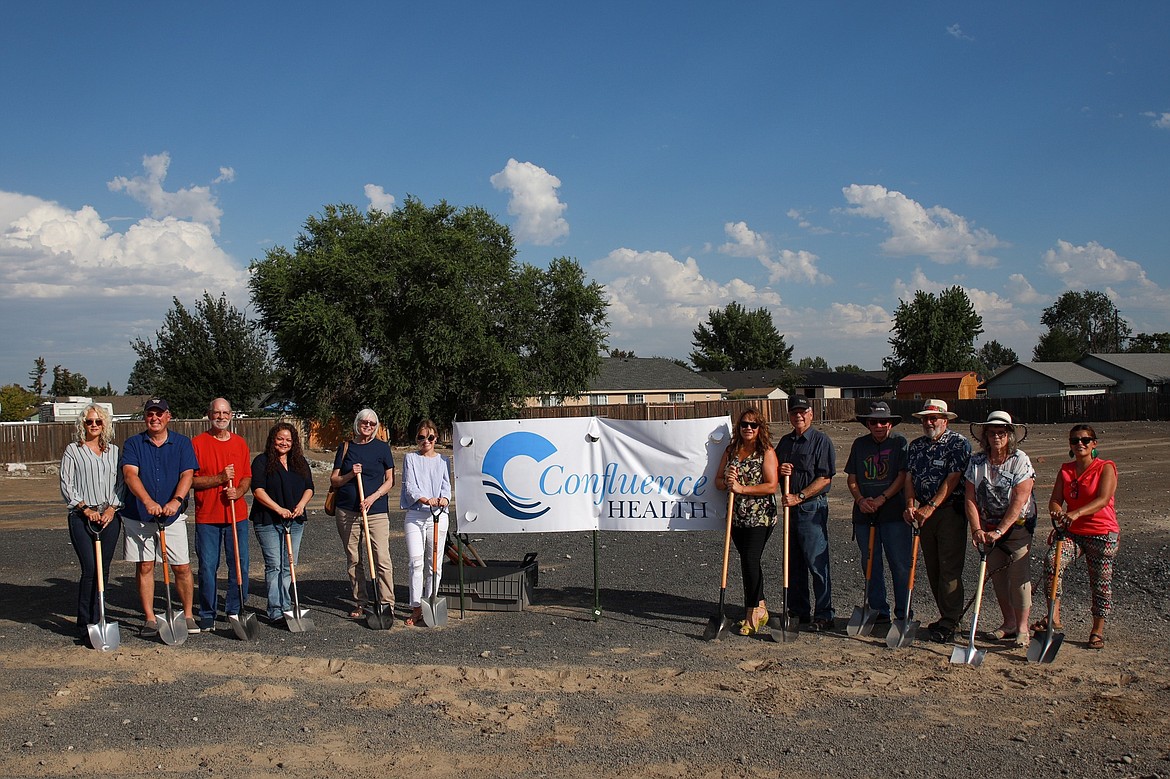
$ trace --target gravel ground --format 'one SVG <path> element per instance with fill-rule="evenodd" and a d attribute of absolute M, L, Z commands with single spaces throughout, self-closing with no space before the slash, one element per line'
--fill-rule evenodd
<path fill-rule="evenodd" d="M 1099 426 L 1103 453 L 1119 462 L 1123 541 L 1115 576 L 1115 606 L 1105 651 L 1088 651 L 1087 581 L 1082 563 L 1066 579 L 1064 643 L 1054 664 L 1028 665 L 1017 648 L 979 641 L 988 654 L 981 668 L 949 664 L 951 647 L 927 643 L 890 651 L 881 639 L 849 639 L 842 628 L 862 592 L 862 576 L 840 483 L 831 502 L 834 597 L 840 629 L 782 644 L 732 636 L 713 643 L 700 638 L 717 605 L 722 537 L 706 533 L 610 533 L 599 536 L 600 620 L 593 619 L 593 536 L 587 533 L 473 537 L 486 558 L 516 560 L 537 551 L 540 577 L 533 605 L 521 612 L 451 611 L 447 627 L 374 631 L 345 617 L 343 557 L 331 520 L 318 512 L 305 533 L 300 570 L 302 603 L 310 609 L 317 629 L 298 635 L 264 624 L 257 642 L 239 642 L 225 622 L 175 648 L 141 639 L 131 565 L 116 562 L 108 596 L 110 617 L 122 625 L 122 649 L 110 655 L 80 648 L 71 640 L 77 569 L 52 476 L 0 479 L 0 538 L 6 551 L 0 571 L 1 773 L 6 776 L 384 776 L 631 776 L 883 776 L 929 772 L 950 776 L 1170 776 L 1170 750 L 1165 715 L 1170 703 L 1170 554 L 1165 509 L 1170 492 L 1165 422 Z M 1061 459 L 1064 427 L 1039 426 L 1023 446 L 1036 461 L 1044 496 Z M 937 616 L 922 573 L 914 604 L 923 625 Z M 841 463 L 860 426 L 829 425 Z M 733 559 L 728 589 L 728 617 L 741 614 L 741 587 Z M 401 532 L 393 536 L 398 601 L 406 600 Z M 778 603 L 779 543 L 769 547 L 769 598 Z M 250 608 L 261 609 L 262 568 L 254 553 Z M 981 626 L 994 626 L 999 613 L 988 586 Z M 1032 562 L 1034 583 L 1041 579 L 1040 537 Z M 975 555 L 968 557 L 968 592 L 974 589 Z"/>

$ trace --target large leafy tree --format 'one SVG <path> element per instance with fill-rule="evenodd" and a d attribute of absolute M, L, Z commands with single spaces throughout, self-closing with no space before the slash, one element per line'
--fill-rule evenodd
<path fill-rule="evenodd" d="M 1148 334 L 1144 333 L 1139 333 L 1129 339 L 1127 351 L 1133 353 L 1170 353 L 1170 332 Z"/>
<path fill-rule="evenodd" d="M 72 371 L 59 365 L 55 365 L 53 369 L 53 380 L 50 390 L 51 394 L 56 397 L 75 396 L 85 395 L 89 387 L 88 379 L 83 375 Z"/>
<path fill-rule="evenodd" d="M 1049 329 L 1041 337 L 1032 354 L 1035 361 L 1074 361 L 1088 353 L 1116 353 L 1125 351 L 1124 346 L 1132 331 L 1117 308 L 1104 292 L 1087 290 L 1082 292 L 1068 291 L 1042 312 L 1041 323 Z"/>
<path fill-rule="evenodd" d="M 28 375 L 30 381 L 28 388 L 36 397 L 40 398 L 44 396 L 46 387 L 45 382 L 45 376 L 47 371 L 46 362 L 43 356 L 38 356 L 34 361 L 34 369 L 30 371 Z"/>
<path fill-rule="evenodd" d="M 260 321 L 272 337 L 283 374 L 280 388 L 304 415 L 324 419 L 334 415 L 349 416 L 365 405 L 373 408 L 392 426 L 403 427 L 426 415 L 443 424 L 457 417 L 479 419 L 511 416 L 525 397 L 545 394 L 578 395 L 598 371 L 606 337 L 606 305 L 600 284 L 586 284 L 582 270 L 572 259 L 555 259 L 545 270 L 517 263 L 510 231 L 479 207 L 457 208 L 442 202 L 430 208 L 411 196 L 394 212 L 364 212 L 350 205 L 328 205 L 322 214 L 307 219 L 292 251 L 278 246 L 252 265 L 251 290 Z"/>
<path fill-rule="evenodd" d="M 988 374 L 1003 366 L 1013 365 L 1019 361 L 1016 353 L 1011 349 L 1001 344 L 996 340 L 992 340 L 985 343 L 979 350 L 977 355 L 982 371 Z"/>
<path fill-rule="evenodd" d="M 784 337 L 777 330 L 772 321 L 771 314 L 763 307 L 750 312 L 734 300 L 722 310 L 710 309 L 707 322 L 699 324 L 693 333 L 691 360 L 698 371 L 733 371 L 774 369 L 785 370 L 793 368 L 792 354 L 793 347 L 786 345 Z"/>
<path fill-rule="evenodd" d="M 135 340 L 131 346 L 139 357 L 128 380 L 128 392 L 135 394 L 153 394 L 166 398 L 175 417 L 197 418 L 205 414 L 211 399 L 226 397 L 238 411 L 253 410 L 272 390 L 274 374 L 264 333 L 221 294 L 217 299 L 205 292 L 192 309 L 188 309 L 176 297 L 153 341 Z"/>
<path fill-rule="evenodd" d="M 18 384 L 14 383 L 0 387 L 0 422 L 14 422 L 23 421 L 33 414 L 36 410 L 39 397 Z"/>
<path fill-rule="evenodd" d="M 895 313 L 889 341 L 893 354 L 882 361 L 891 382 L 895 383 L 908 374 L 976 370 L 980 367 L 973 346 L 975 339 L 983 332 L 982 319 L 961 286 L 954 286 L 941 291 L 938 295 L 918 290 L 911 302 L 900 301 Z"/>

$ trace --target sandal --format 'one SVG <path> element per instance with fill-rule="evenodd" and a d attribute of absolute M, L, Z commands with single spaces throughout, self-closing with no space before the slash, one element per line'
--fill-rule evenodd
<path fill-rule="evenodd" d="M 366 614 L 364 608 L 357 606 L 349 612 L 348 616 L 350 619 L 357 620 L 364 618 Z"/>
<path fill-rule="evenodd" d="M 412 610 L 412 614 L 402 621 L 405 626 L 411 627 L 416 625 L 423 621 L 421 606 Z"/>
<path fill-rule="evenodd" d="M 1017 639 L 1018 635 L 1018 631 L 1009 631 L 1002 628 L 991 631 L 987 631 L 983 633 L 981 637 L 985 640 L 1000 641 Z"/>
<path fill-rule="evenodd" d="M 1031 624 L 1030 628 L 1033 633 L 1048 631 L 1048 621 L 1047 616 Z M 1055 630 L 1059 631 L 1063 629 L 1061 623 L 1054 623 L 1052 627 Z"/>
<path fill-rule="evenodd" d="M 1104 648 L 1105 642 L 1103 635 L 1095 632 L 1091 632 L 1086 647 L 1089 649 L 1095 649 L 1099 650 Z"/>

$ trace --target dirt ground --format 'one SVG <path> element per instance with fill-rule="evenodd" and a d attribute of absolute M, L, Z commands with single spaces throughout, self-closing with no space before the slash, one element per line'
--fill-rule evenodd
<path fill-rule="evenodd" d="M 523 611 L 452 611 L 446 627 L 375 631 L 346 618 L 343 554 L 330 518 L 318 511 L 306 529 L 300 568 L 301 596 L 317 625 L 312 632 L 292 634 L 279 625 L 263 625 L 257 642 L 239 641 L 225 622 L 175 648 L 141 638 L 131 564 L 115 561 L 108 596 L 110 618 L 121 624 L 121 648 L 105 655 L 73 641 L 77 571 L 54 475 L 34 466 L 28 476 L 0 478 L 0 776 L 418 776 L 712 777 L 941 775 L 946 776 L 1170 776 L 1170 524 L 1170 423 L 1098 425 L 1101 453 L 1119 464 L 1118 510 L 1123 535 L 1115 576 L 1115 606 L 1104 651 L 1085 649 L 1089 625 L 1086 576 L 1082 562 L 1067 577 L 1063 644 L 1054 664 L 1029 664 L 1015 647 L 979 641 L 988 656 L 979 668 L 949 663 L 952 647 L 923 642 L 902 650 L 888 650 L 882 637 L 850 639 L 842 629 L 863 587 L 856 544 L 851 540 L 844 477 L 834 484 L 830 507 L 834 593 L 839 630 L 782 643 L 730 636 L 713 643 L 700 638 L 718 603 L 721 538 L 711 533 L 609 533 L 598 538 L 601 620 L 594 620 L 594 538 L 587 533 L 473 537 L 484 557 L 513 561 L 534 550 L 541 566 L 534 604 Z M 1035 463 L 1042 503 L 1067 452 L 1065 426 L 1036 426 L 1023 446 Z M 407 600 L 400 511 L 392 517 L 396 599 Z M 248 607 L 263 612 L 263 573 L 258 544 L 253 542 Z M 829 424 L 841 467 L 861 425 Z M 921 571 L 914 606 L 923 625 L 938 616 Z M 779 543 L 768 549 L 768 597 L 779 600 Z M 742 591 L 733 559 L 727 614 L 740 614 Z M 995 627 L 999 615 L 989 584 L 979 626 Z M 1038 531 L 1032 558 L 1032 582 L 1040 581 L 1044 532 Z M 967 560 L 968 593 L 974 592 L 975 554 Z M 918 429 L 906 423 L 897 430 L 912 438 Z"/>

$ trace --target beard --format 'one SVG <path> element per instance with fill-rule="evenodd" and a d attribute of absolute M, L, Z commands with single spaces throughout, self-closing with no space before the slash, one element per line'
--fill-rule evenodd
<path fill-rule="evenodd" d="M 215 418 L 217 419 L 212 420 L 212 425 L 216 430 L 221 431 L 227 430 L 230 428 L 231 420 L 229 419 Z"/>
<path fill-rule="evenodd" d="M 947 430 L 947 426 L 937 426 L 935 427 L 925 429 L 926 434 L 933 440 L 937 441 Z"/>

